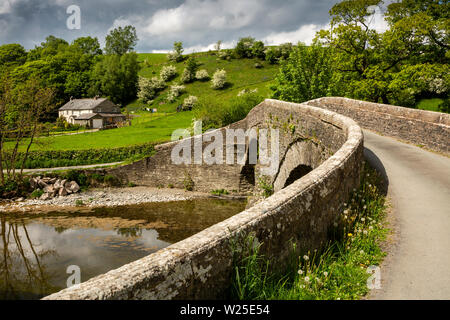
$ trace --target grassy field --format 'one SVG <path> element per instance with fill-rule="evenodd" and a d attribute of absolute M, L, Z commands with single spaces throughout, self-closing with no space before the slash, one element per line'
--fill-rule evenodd
<path fill-rule="evenodd" d="M 158 142 L 169 141 L 173 130 L 180 128 L 186 128 L 190 126 L 192 121 L 192 112 L 184 112 L 176 113 L 176 107 L 181 104 L 187 96 L 194 95 L 200 98 L 208 98 L 225 100 L 234 97 L 244 88 L 252 89 L 257 88 L 260 95 L 268 97 L 270 93 L 269 86 L 278 71 L 278 65 L 271 65 L 256 59 L 234 59 L 230 61 L 220 60 L 212 53 L 197 53 L 196 57 L 200 65 L 199 69 L 206 69 L 211 77 L 216 69 L 226 69 L 229 84 L 224 90 L 213 90 L 209 81 L 202 82 L 198 81 L 186 84 L 186 92 L 173 103 L 166 103 L 166 97 L 168 93 L 168 87 L 157 97 L 151 105 L 146 105 L 136 100 L 126 106 L 126 110 L 133 116 L 132 126 L 95 132 L 73 135 L 65 135 L 50 137 L 42 137 L 32 146 L 32 150 L 73 150 L 96 149 L 129 146 L 152 142 Z M 185 62 L 175 63 L 169 63 L 165 54 L 139 54 L 139 60 L 141 64 L 140 76 L 149 77 L 159 76 L 159 72 L 163 66 L 172 64 L 176 66 L 178 73 L 176 78 L 167 83 L 169 87 L 173 83 L 180 82 L 180 76 L 185 67 Z M 147 112 L 144 108 L 157 108 L 158 112 L 154 113 Z M 254 66 L 257 61 L 264 66 L 258 69 Z M 6 147 L 11 147 L 13 143 L 9 142 Z M 25 143 L 20 149 L 25 149 Z"/>
<path fill-rule="evenodd" d="M 417 109 L 433 111 L 440 112 L 439 108 L 438 107 L 443 101 L 443 99 L 437 98 L 432 98 L 430 99 L 424 99 L 420 100 L 418 104 L 416 105 Z"/>
<path fill-rule="evenodd" d="M 161 114 L 143 114 L 132 120 L 133 126 L 74 135 L 65 135 L 50 137 L 43 137 L 37 140 L 37 143 L 33 144 L 32 150 L 73 150 L 96 149 L 120 147 L 132 145 L 137 145 L 149 142 L 158 142 L 169 141 L 173 130 L 180 128 L 186 128 L 190 126 L 191 122 L 191 112 L 181 112 L 183 113 Z M 21 150 L 25 149 L 25 145 L 21 145 Z M 6 144 L 10 146 L 11 142 Z"/>

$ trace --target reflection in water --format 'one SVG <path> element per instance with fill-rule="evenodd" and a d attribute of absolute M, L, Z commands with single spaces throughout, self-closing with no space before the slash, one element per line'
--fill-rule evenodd
<path fill-rule="evenodd" d="M 80 266 L 82 281 L 129 263 L 194 234 L 243 210 L 245 206 L 245 202 L 206 199 L 187 201 L 93 209 L 82 212 L 53 212 L 43 215 L 0 215 L 1 226 L 0 233 L 0 299 L 37 299 L 66 287 L 66 282 L 69 275 L 65 271 L 70 264 Z"/>

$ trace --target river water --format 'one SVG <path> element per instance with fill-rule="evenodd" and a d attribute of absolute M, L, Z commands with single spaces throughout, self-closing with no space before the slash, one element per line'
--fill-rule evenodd
<path fill-rule="evenodd" d="M 38 299 L 67 287 L 67 279 L 73 275 L 73 269 L 67 267 L 79 268 L 82 282 L 150 254 L 192 235 L 214 224 L 224 220 L 244 210 L 246 205 L 245 201 L 209 199 L 197 199 L 193 200 L 106 208 L 84 209 L 74 212 L 49 212 L 45 214 L 0 214 L 0 299 Z"/>

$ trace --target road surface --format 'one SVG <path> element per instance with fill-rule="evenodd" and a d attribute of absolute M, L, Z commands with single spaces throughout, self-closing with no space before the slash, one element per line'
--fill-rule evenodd
<path fill-rule="evenodd" d="M 365 153 L 367 160 L 388 177 L 388 195 L 391 199 L 393 227 L 395 231 L 393 243 L 385 260 L 381 267 L 382 288 L 371 292 L 368 299 L 450 299 L 450 158 L 436 154 L 408 144 L 364 130 L 365 146 Z"/>

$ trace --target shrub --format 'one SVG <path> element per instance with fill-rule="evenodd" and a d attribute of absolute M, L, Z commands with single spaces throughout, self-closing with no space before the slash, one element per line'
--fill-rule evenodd
<path fill-rule="evenodd" d="M 220 50 L 217 54 L 218 58 L 222 59 L 223 60 L 228 60 L 226 59 L 230 57 L 230 56 L 229 52 L 226 50 Z"/>
<path fill-rule="evenodd" d="M 185 86 L 176 84 L 170 87 L 170 89 L 169 93 L 167 97 L 167 101 L 170 102 L 171 102 L 175 101 L 177 97 L 185 91 Z"/>
<path fill-rule="evenodd" d="M 203 69 L 198 71 L 197 71 L 195 76 L 197 80 L 204 81 L 209 79 L 209 75 L 207 71 L 208 70 Z"/>
<path fill-rule="evenodd" d="M 227 195 L 230 193 L 227 190 L 223 189 L 214 189 L 216 190 L 212 190 L 211 193 L 212 194 L 221 196 L 219 195 Z"/>
<path fill-rule="evenodd" d="M 63 175 L 64 178 L 70 181 L 74 181 L 77 182 L 80 187 L 89 185 L 88 184 L 88 179 L 86 175 L 82 171 L 76 170 L 68 170 L 65 175 Z"/>
<path fill-rule="evenodd" d="M 189 191 L 193 191 L 194 187 L 194 182 L 189 174 L 190 173 L 185 172 L 185 177 L 183 181 L 183 183 L 185 190 Z"/>
<path fill-rule="evenodd" d="M 169 65 L 170 66 L 165 66 L 161 69 L 160 74 L 160 78 L 164 81 L 166 82 L 170 80 L 176 76 L 177 71 L 175 66 Z"/>
<path fill-rule="evenodd" d="M 234 52 L 237 58 L 250 58 L 253 56 L 252 52 L 252 48 L 255 42 L 255 39 L 251 37 L 240 38 L 235 48 Z"/>
<path fill-rule="evenodd" d="M 272 184 L 270 183 L 268 178 L 266 177 L 260 177 L 259 182 L 259 187 L 261 188 L 263 197 L 266 198 L 270 196 L 274 193 L 274 189 Z"/>
<path fill-rule="evenodd" d="M 260 103 L 264 98 L 254 93 L 249 93 L 247 94 L 224 101 L 211 98 L 201 99 L 196 105 L 193 110 L 194 118 L 203 122 L 203 129 L 205 130 L 213 128 L 219 128 L 243 119 L 253 107 Z"/>
<path fill-rule="evenodd" d="M 195 75 L 196 70 L 197 71 L 199 64 L 195 58 L 194 56 L 190 56 L 186 62 L 186 69 L 193 75 Z"/>
<path fill-rule="evenodd" d="M 105 175 L 104 178 L 105 185 L 106 184 L 110 186 L 119 186 L 120 184 L 120 180 L 116 177 L 112 175 Z"/>
<path fill-rule="evenodd" d="M 166 87 L 165 81 L 164 80 L 160 78 L 154 77 L 150 79 L 143 77 L 139 77 L 138 84 L 139 89 L 138 90 L 138 97 L 142 102 L 147 103 L 148 103 L 155 98 L 158 92 L 162 90 Z"/>
<path fill-rule="evenodd" d="M 439 104 L 438 108 L 440 112 L 446 113 L 450 113 L 450 99 L 449 98 L 445 99 L 441 104 Z"/>
<path fill-rule="evenodd" d="M 183 72 L 181 77 L 181 81 L 184 83 L 189 83 L 193 81 L 194 80 L 194 76 L 186 67 Z"/>
<path fill-rule="evenodd" d="M 34 199 L 39 198 L 44 194 L 44 191 L 40 189 L 36 189 L 31 193 L 30 197 Z"/>
<path fill-rule="evenodd" d="M 190 95 L 190 96 L 185 99 L 184 98 L 183 106 L 183 110 L 191 110 L 196 104 L 198 102 L 198 98 L 195 96 Z"/>
<path fill-rule="evenodd" d="M 219 70 L 218 70 L 214 73 L 212 81 L 212 88 L 215 89 L 220 89 L 224 88 L 226 84 L 227 74 L 225 70 L 223 69 Z"/>

